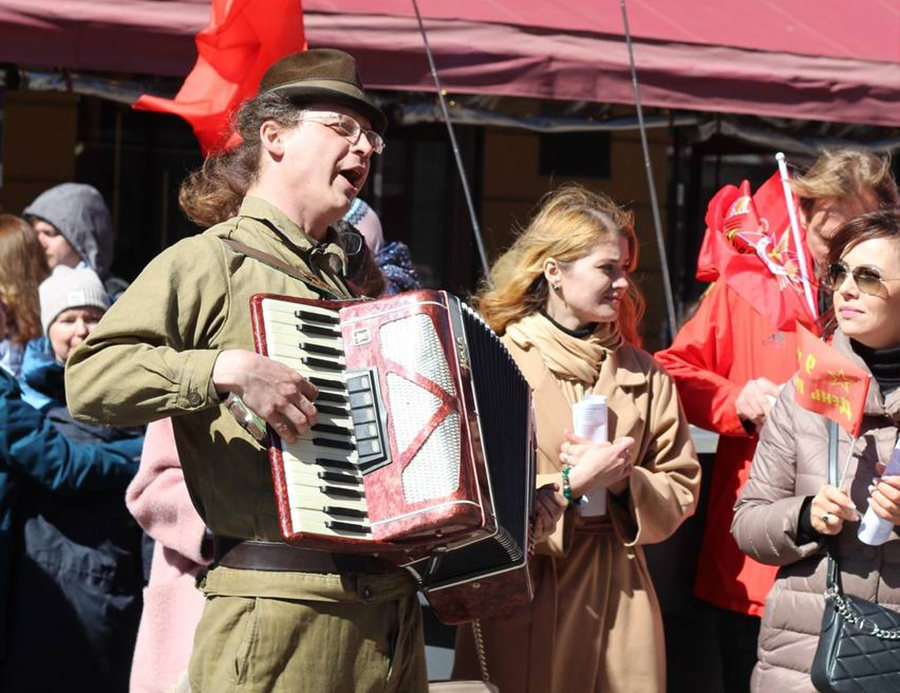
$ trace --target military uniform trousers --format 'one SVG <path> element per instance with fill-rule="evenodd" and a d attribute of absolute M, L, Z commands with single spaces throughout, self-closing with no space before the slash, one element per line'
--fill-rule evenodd
<path fill-rule="evenodd" d="M 189 673 L 192 693 L 425 693 L 428 688 L 421 612 L 411 577 L 399 571 L 377 575 L 265 572 L 216 567 L 201 578 L 199 586 L 208 599 L 196 631 Z"/>

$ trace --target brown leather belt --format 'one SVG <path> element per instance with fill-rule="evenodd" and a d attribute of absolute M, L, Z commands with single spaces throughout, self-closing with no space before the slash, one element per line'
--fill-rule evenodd
<path fill-rule="evenodd" d="M 366 554 L 343 554 L 298 548 L 283 543 L 242 540 L 218 536 L 214 536 L 214 565 L 236 569 L 289 572 L 376 574 L 388 572 L 388 564 L 382 560 Z"/>

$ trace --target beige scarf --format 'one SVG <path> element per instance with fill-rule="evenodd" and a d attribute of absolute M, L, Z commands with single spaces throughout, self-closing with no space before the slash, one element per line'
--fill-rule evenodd
<path fill-rule="evenodd" d="M 573 337 L 557 327 L 542 313 L 534 313 L 506 327 L 506 333 L 519 347 L 526 349 L 533 346 L 541 355 L 545 364 L 558 382 L 565 397 L 570 404 L 579 401 L 588 393 L 609 394 L 614 386 L 615 378 L 613 365 L 608 357 L 623 344 L 623 340 L 616 323 L 601 323 L 592 334 L 584 338 Z"/>

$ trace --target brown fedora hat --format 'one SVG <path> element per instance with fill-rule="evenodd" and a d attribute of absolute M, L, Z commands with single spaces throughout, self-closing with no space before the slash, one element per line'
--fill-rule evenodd
<path fill-rule="evenodd" d="M 269 67 L 262 79 L 259 90 L 260 94 L 276 91 L 285 93 L 295 100 L 308 102 L 312 101 L 335 102 L 349 107 L 368 119 L 375 130 L 383 134 L 387 125 L 386 115 L 366 96 L 357 72 L 355 59 L 345 52 L 333 49 L 313 49 L 286 56 Z"/>

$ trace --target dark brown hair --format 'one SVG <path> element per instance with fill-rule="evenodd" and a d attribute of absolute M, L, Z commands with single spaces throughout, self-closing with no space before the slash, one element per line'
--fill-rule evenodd
<path fill-rule="evenodd" d="M 49 274 L 45 252 L 32 227 L 22 218 L 9 214 L 0 214 L 0 301 L 5 307 L 7 314 L 9 338 L 21 344 L 42 335 L 38 286 Z"/>
<path fill-rule="evenodd" d="M 897 244 L 897 251 L 900 255 L 900 205 L 860 215 L 844 223 L 836 232 L 829 243 L 829 249 L 827 260 L 829 265 L 840 262 L 843 256 L 853 248 L 863 242 L 882 238 L 892 240 Z M 836 328 L 836 322 L 833 306 L 821 319 L 824 326 L 823 333 L 827 336 L 831 336 Z"/>
<path fill-rule="evenodd" d="M 202 228 L 212 226 L 236 215 L 246 192 L 257 178 L 261 159 L 261 146 L 259 130 L 263 123 L 270 120 L 284 127 L 290 127 L 298 123 L 303 107 L 280 92 L 269 92 L 244 102 L 238 111 L 232 123 L 232 131 L 240 137 L 241 141 L 239 145 L 229 150 L 211 154 L 199 169 L 191 173 L 182 184 L 179 193 L 179 203 L 188 218 Z"/>

